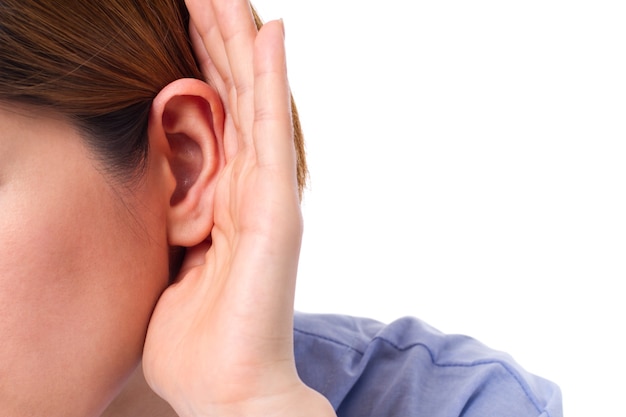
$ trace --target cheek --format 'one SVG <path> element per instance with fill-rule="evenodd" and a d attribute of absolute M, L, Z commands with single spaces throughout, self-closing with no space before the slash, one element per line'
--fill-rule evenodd
<path fill-rule="evenodd" d="M 69 189 L 84 189 L 82 194 L 61 195 L 56 191 L 20 195 L 0 222 L 0 335 L 3 341 L 0 347 L 0 395 L 12 395 L 26 402 L 37 403 L 45 396 L 47 406 L 53 407 L 54 401 L 65 401 L 58 407 L 67 407 L 67 399 L 75 399 L 77 405 L 90 403 L 88 393 L 93 393 L 94 402 L 110 396 L 139 359 L 149 317 L 160 293 L 167 283 L 167 248 L 164 234 L 155 233 L 160 222 L 157 217 L 141 219 L 124 205 L 104 182 L 94 177 L 87 187 Z"/>

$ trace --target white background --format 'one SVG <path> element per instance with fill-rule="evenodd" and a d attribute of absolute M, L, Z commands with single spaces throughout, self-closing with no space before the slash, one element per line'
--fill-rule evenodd
<path fill-rule="evenodd" d="M 626 8 L 620 1 L 479 1 L 257 0 L 255 4 L 265 19 L 281 17 L 285 19 L 290 77 L 307 137 L 311 182 L 304 201 L 305 229 L 296 308 L 303 311 L 345 313 L 388 321 L 406 315 L 416 316 L 447 333 L 466 333 L 497 349 L 507 351 L 528 370 L 557 382 L 563 391 L 565 416 L 624 416 L 626 342 L 624 337 L 626 258 Z"/>

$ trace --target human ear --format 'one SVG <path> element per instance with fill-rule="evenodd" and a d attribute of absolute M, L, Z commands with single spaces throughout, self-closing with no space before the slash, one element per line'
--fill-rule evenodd
<path fill-rule="evenodd" d="M 161 152 L 164 157 L 166 170 L 174 180 L 175 186 L 169 188 L 169 205 L 167 209 L 167 224 L 168 242 L 170 246 L 190 247 L 199 244 L 208 237 L 213 226 L 213 199 L 215 186 L 219 173 L 224 165 L 223 133 L 224 115 L 223 107 L 218 94 L 211 86 L 197 79 L 180 79 L 171 83 L 161 90 L 153 102 L 148 127 L 148 135 L 152 152 Z"/>

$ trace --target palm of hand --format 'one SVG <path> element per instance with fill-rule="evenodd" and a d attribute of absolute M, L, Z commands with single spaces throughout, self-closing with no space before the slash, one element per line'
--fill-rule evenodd
<path fill-rule="evenodd" d="M 212 242 L 203 244 L 189 250 L 178 281 L 163 293 L 152 318 L 143 360 L 149 365 L 151 358 L 167 364 L 166 377 L 156 379 L 167 381 L 188 381 L 190 385 L 175 387 L 189 394 L 199 387 L 204 391 L 196 394 L 214 403 L 229 403 L 243 400 L 266 388 L 258 385 L 265 383 L 263 374 L 275 366 L 287 366 L 290 373 L 293 360 L 291 317 L 292 313 L 293 283 L 276 276 L 296 268 L 301 232 L 297 200 L 291 209 L 281 202 L 278 182 L 272 173 L 258 172 L 252 157 L 239 154 L 226 166 L 215 193 L 215 223 L 211 236 Z M 198 374 L 206 380 L 201 385 L 194 382 Z M 280 203 L 279 212 L 271 206 Z M 285 249 L 292 253 L 285 257 Z M 249 387 L 240 382 L 247 380 Z M 206 387 L 214 387 L 208 393 Z"/>

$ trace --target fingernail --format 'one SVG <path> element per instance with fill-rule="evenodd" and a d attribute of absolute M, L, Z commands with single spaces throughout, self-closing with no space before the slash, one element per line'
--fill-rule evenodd
<path fill-rule="evenodd" d="M 282 18 L 279 19 L 282 31 L 283 37 L 284 39 L 285 35 L 285 29 L 284 22 Z"/>

